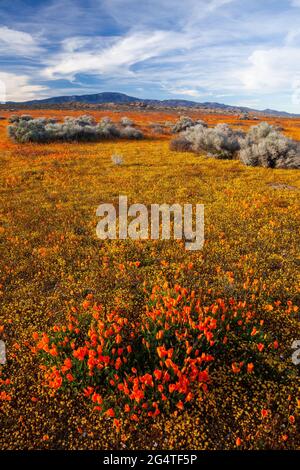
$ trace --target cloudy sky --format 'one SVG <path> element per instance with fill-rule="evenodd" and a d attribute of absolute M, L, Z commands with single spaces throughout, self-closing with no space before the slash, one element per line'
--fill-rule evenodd
<path fill-rule="evenodd" d="M 196 101 L 215 101 L 235 105 L 251 106 L 259 109 L 270 108 L 300 113 L 300 0 L 13 0 L 0 0 L 0 99 L 23 101 L 51 96 L 90 93 L 105 91 L 117 91 L 140 97 L 164 99 L 175 98 L 192 99 Z"/>

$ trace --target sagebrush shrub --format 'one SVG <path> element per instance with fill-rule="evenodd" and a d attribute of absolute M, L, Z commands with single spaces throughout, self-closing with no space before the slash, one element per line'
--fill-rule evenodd
<path fill-rule="evenodd" d="M 120 125 L 124 127 L 130 126 L 134 126 L 134 121 L 129 118 L 126 116 L 125 116 L 120 119 Z"/>
<path fill-rule="evenodd" d="M 196 153 L 206 152 L 210 156 L 222 159 L 231 159 L 235 157 L 240 148 L 240 140 L 242 137 L 241 133 L 235 132 L 226 124 L 219 124 L 214 128 L 207 128 L 200 124 L 197 125 L 188 129 L 182 134 L 182 138 L 186 141 L 190 143 L 190 149 Z M 185 147 L 183 140 L 182 143 Z"/>
<path fill-rule="evenodd" d="M 192 151 L 196 153 L 204 152 L 209 156 L 224 159 L 232 159 L 238 156 L 243 163 L 250 166 L 261 166 L 271 168 L 300 168 L 300 144 L 286 137 L 275 128 L 265 122 L 252 127 L 246 136 L 243 132 L 234 131 L 226 124 L 219 124 L 214 128 L 207 128 L 201 125 L 190 126 L 182 133 L 180 137 L 172 140 L 170 144 L 170 149 L 177 151 Z"/>
<path fill-rule="evenodd" d="M 96 125 L 96 121 L 94 117 L 89 115 L 83 115 L 76 118 L 71 117 L 67 117 L 65 118 L 65 122 L 67 121 L 83 127 L 88 126 L 94 126 Z"/>
<path fill-rule="evenodd" d="M 116 138 L 120 138 L 120 131 L 110 118 L 104 117 L 104 119 L 103 117 L 99 123 L 98 123 L 96 131 L 97 133 L 98 139 L 103 140 L 107 139 L 108 140 Z"/>
<path fill-rule="evenodd" d="M 120 130 L 120 137 L 126 139 L 134 139 L 138 140 L 143 138 L 144 136 L 142 132 L 140 130 L 130 126 L 126 126 Z"/>
<path fill-rule="evenodd" d="M 180 136 L 176 138 L 171 140 L 170 145 L 170 150 L 174 151 L 183 152 L 188 152 L 192 150 L 192 146 L 190 141 L 185 138 L 184 136 Z"/>
<path fill-rule="evenodd" d="M 194 122 L 190 117 L 186 116 L 180 116 L 179 120 L 173 125 L 171 130 L 173 134 L 174 133 L 180 133 L 180 132 L 184 131 L 190 127 L 194 126 Z"/>
<path fill-rule="evenodd" d="M 242 143 L 240 152 L 239 153 L 240 160 L 248 166 L 261 166 L 269 168 L 300 168 L 300 152 L 299 143 L 293 141 L 282 134 L 272 126 L 267 123 L 263 123 L 252 127 Z"/>
<path fill-rule="evenodd" d="M 8 122 L 10 123 L 14 123 L 19 121 L 20 120 L 20 116 L 16 115 L 17 114 L 13 114 L 8 118 Z"/>
<path fill-rule="evenodd" d="M 11 138 L 16 141 L 22 143 L 35 142 L 39 142 L 41 143 L 49 141 L 45 127 L 45 123 L 44 119 L 35 119 L 27 120 L 19 119 L 12 125 L 8 126 L 8 133 Z"/>
<path fill-rule="evenodd" d="M 165 133 L 165 129 L 160 125 L 152 125 L 151 128 L 153 134 L 161 134 Z"/>
<path fill-rule="evenodd" d="M 109 117 L 105 117 L 107 116 L 103 117 L 102 118 L 100 122 L 100 123 L 107 124 L 112 124 L 113 122 L 111 118 Z"/>
<path fill-rule="evenodd" d="M 151 122 L 150 121 L 149 126 L 153 134 L 162 134 L 167 133 L 167 130 L 165 124 L 157 122 Z"/>
<path fill-rule="evenodd" d="M 15 123 L 20 121 L 21 120 L 28 121 L 33 119 L 34 118 L 30 115 L 28 115 L 24 114 L 20 116 L 21 115 L 12 114 L 8 119 L 9 123 Z"/>
<path fill-rule="evenodd" d="M 143 138 L 143 133 L 139 130 L 131 126 L 122 127 L 120 128 L 114 124 L 110 118 L 102 118 L 98 124 L 92 116 L 85 115 L 77 117 L 65 117 L 63 123 L 58 123 L 54 118 L 40 118 L 34 119 L 27 116 L 11 116 L 11 124 L 8 128 L 8 133 L 11 138 L 17 142 L 23 143 L 30 142 L 41 142 L 64 141 L 68 142 L 75 141 L 99 141 L 119 138 L 130 139 L 139 139 Z"/>
<path fill-rule="evenodd" d="M 195 120 L 195 125 L 200 125 L 206 128 L 208 128 L 208 125 L 205 121 L 201 120 L 197 120 L 196 122 Z"/>
<path fill-rule="evenodd" d="M 207 125 L 204 121 L 200 120 L 195 121 L 191 118 L 187 116 L 180 116 L 179 120 L 172 126 L 172 133 L 179 133 L 184 131 L 197 125 L 202 125 L 203 127 L 207 127 Z"/>
<path fill-rule="evenodd" d="M 20 116 L 20 119 L 27 121 L 33 120 L 34 119 L 31 115 L 27 114 L 24 114 Z"/>

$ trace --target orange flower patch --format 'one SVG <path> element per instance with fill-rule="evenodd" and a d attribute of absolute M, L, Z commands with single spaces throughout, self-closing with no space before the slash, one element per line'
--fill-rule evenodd
<path fill-rule="evenodd" d="M 68 341 L 66 341 L 64 325 L 53 327 L 53 335 L 33 335 L 37 343 L 35 350 L 40 351 L 45 366 L 45 383 L 52 389 L 57 390 L 74 387 L 93 403 L 94 408 L 108 417 L 119 419 L 122 413 L 130 414 L 130 419 L 134 421 L 140 420 L 142 416 L 155 417 L 167 408 L 183 410 L 194 398 L 206 391 L 210 382 L 209 369 L 216 355 L 230 346 L 224 339 L 230 330 L 230 336 L 243 334 L 250 344 L 254 343 L 259 351 L 263 349 L 263 332 L 257 327 L 263 324 L 244 302 L 231 301 L 227 306 L 222 298 L 211 304 L 203 305 L 195 293 L 176 285 L 174 289 L 163 291 L 156 287 L 152 291 L 142 321 L 130 322 L 116 311 L 105 314 L 101 307 L 85 304 L 79 309 L 72 309 L 68 319 Z M 232 371 L 236 374 L 254 372 L 254 363 L 232 362 Z M 100 314 L 95 316 L 95 310 Z"/>

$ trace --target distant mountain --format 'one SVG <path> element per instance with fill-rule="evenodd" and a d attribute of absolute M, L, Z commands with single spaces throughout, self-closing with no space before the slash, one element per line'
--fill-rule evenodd
<path fill-rule="evenodd" d="M 240 113 L 255 113 L 265 115 L 269 115 L 281 117 L 300 117 L 300 114 L 291 114 L 283 111 L 279 111 L 268 109 L 262 111 L 242 106 L 233 106 L 212 102 L 206 102 L 202 103 L 194 101 L 179 99 L 171 99 L 163 100 L 145 99 L 129 96 L 125 94 L 116 92 L 101 92 L 103 93 L 80 95 L 60 96 L 37 100 L 33 100 L 21 103 L 14 102 L 6 103 L 8 104 L 21 106 L 24 105 L 28 106 L 57 105 L 76 103 L 90 104 L 92 105 L 112 103 L 115 104 L 133 104 L 164 107 L 175 107 L 198 108 L 223 111 L 225 112 Z"/>
<path fill-rule="evenodd" d="M 102 93 L 83 95 L 76 95 L 53 97 L 44 99 L 28 101 L 22 104 L 59 104 L 76 102 L 79 103 L 95 104 L 112 103 L 117 103 L 121 104 L 126 103 L 140 102 L 144 101 L 144 100 L 126 95 L 126 94 L 114 92 L 102 92 Z"/>

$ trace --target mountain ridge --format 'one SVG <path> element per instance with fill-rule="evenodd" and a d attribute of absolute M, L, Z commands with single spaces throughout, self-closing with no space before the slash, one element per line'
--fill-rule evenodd
<path fill-rule="evenodd" d="M 257 113 L 259 114 L 286 117 L 300 117 L 300 114 L 295 114 L 282 111 L 278 111 L 270 109 L 260 110 L 243 106 L 236 106 L 213 102 L 199 102 L 190 100 L 178 99 L 168 99 L 162 100 L 138 98 L 119 92 L 100 92 L 100 93 L 77 95 L 65 95 L 35 100 L 31 100 L 24 102 L 7 102 L 7 104 L 21 106 L 23 105 L 30 106 L 46 104 L 47 105 L 79 103 L 95 105 L 98 104 L 132 104 L 136 103 L 142 105 L 142 104 L 150 106 L 162 106 L 175 108 L 180 107 L 194 108 L 213 109 L 242 113 Z"/>

